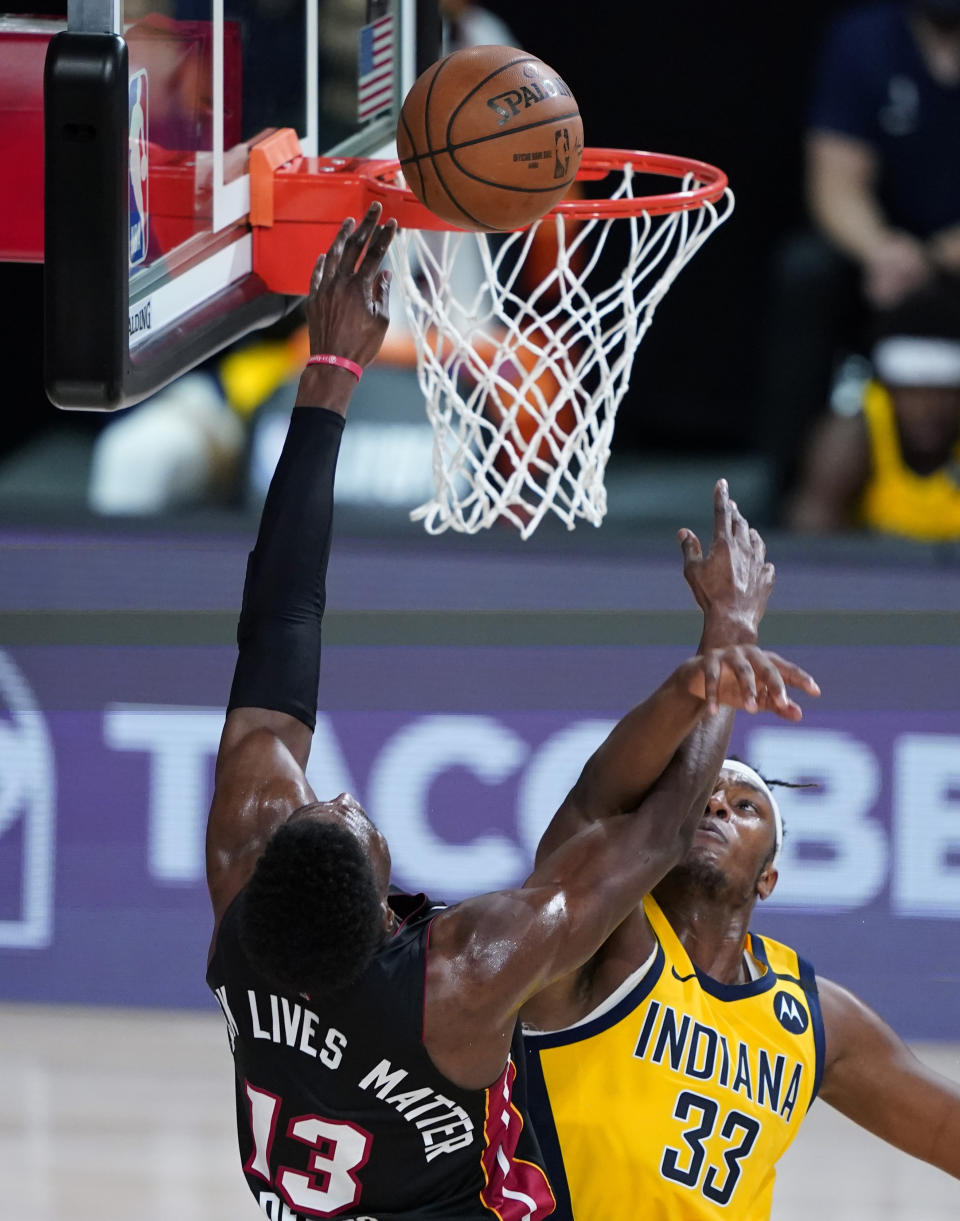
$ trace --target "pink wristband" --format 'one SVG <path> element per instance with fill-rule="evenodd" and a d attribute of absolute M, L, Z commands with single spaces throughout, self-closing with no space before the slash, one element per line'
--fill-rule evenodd
<path fill-rule="evenodd" d="M 363 369 L 359 364 L 345 357 L 327 354 L 311 355 L 306 363 L 310 365 L 325 365 L 341 367 L 355 376 L 358 381 L 362 378 Z"/>

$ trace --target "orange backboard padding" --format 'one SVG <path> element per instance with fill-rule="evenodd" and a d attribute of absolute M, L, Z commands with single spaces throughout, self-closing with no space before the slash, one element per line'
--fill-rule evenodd
<path fill-rule="evenodd" d="M 270 227 L 274 222 L 274 172 L 285 164 L 295 165 L 301 156 L 299 138 L 292 128 L 285 128 L 276 130 L 253 146 L 250 151 L 249 162 L 250 186 L 250 225 Z"/>

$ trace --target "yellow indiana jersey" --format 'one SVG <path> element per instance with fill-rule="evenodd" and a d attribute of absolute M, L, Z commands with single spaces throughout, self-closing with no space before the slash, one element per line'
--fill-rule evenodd
<path fill-rule="evenodd" d="M 823 1063 L 823 1030 L 814 971 L 789 948 L 752 934 L 747 947 L 762 973 L 749 984 L 722 985 L 696 970 L 656 902 L 648 896 L 644 907 L 659 943 L 645 975 L 615 995 L 615 1003 L 575 1026 L 551 1033 L 525 1033 L 530 1108 L 557 1201 L 556 1221 L 694 1221 L 724 1217 L 755 1221 L 769 1217 L 776 1163 L 793 1138 L 818 1089 Z"/>
<path fill-rule="evenodd" d="M 905 462 L 902 455 L 893 402 L 888 392 L 876 382 L 869 382 L 864 392 L 863 409 L 870 453 L 870 475 L 860 502 L 860 516 L 863 523 L 874 530 L 922 541 L 942 541 L 960 539 L 960 440 L 955 447 L 952 456 L 953 474 L 947 464 L 926 477 L 914 472 Z"/>

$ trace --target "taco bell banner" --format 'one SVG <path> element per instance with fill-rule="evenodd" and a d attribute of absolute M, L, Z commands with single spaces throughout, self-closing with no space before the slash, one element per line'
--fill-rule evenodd
<path fill-rule="evenodd" d="M 0 999 L 178 1007 L 208 1004 L 203 977 L 211 921 L 203 879 L 204 828 L 234 652 L 220 647 L 35 646 L 0 650 Z M 825 694 L 797 728 L 768 716 L 739 718 L 732 749 L 771 778 L 815 783 L 813 788 L 778 791 L 787 830 L 776 895 L 755 913 L 754 928 L 796 946 L 825 975 L 852 988 L 908 1038 L 957 1038 L 960 1024 L 960 720 L 948 682 L 957 671 L 958 649 L 908 647 L 789 650 L 819 678 Z M 546 822 L 618 715 L 648 694 L 687 653 L 672 647 L 476 648 L 341 646 L 325 653 L 319 721 L 307 776 L 319 796 L 354 792 L 388 838 L 397 886 L 449 900 L 522 882 Z"/>

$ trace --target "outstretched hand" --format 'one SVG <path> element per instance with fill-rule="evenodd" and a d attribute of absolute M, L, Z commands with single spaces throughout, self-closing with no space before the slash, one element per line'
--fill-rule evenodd
<path fill-rule="evenodd" d="M 802 708 L 786 693 L 788 685 L 815 697 L 820 695 L 820 687 L 807 672 L 777 654 L 750 644 L 707 650 L 680 667 L 680 677 L 689 693 L 706 701 L 708 714 L 715 715 L 721 705 L 752 712 L 770 711 L 786 720 L 796 722 L 802 718 Z"/>
<path fill-rule="evenodd" d="M 380 268 L 397 228 L 395 220 L 377 224 L 382 211 L 380 203 L 373 203 L 358 226 L 352 218 L 345 219 L 328 251 L 318 258 L 312 275 L 306 309 L 311 353 L 344 356 L 362 366 L 368 365 L 378 353 L 389 323 L 389 294 L 390 272 Z"/>
<path fill-rule="evenodd" d="M 682 528 L 678 534 L 683 556 L 683 573 L 705 618 L 703 645 L 708 648 L 714 640 L 727 642 L 732 638 L 740 643 L 753 643 L 774 584 L 775 570 L 772 564 L 765 562 L 765 544 L 757 531 L 751 528 L 730 497 L 726 479 L 721 479 L 716 483 L 714 495 L 714 533 L 709 552 L 705 557 L 699 540 L 692 530 Z"/>

